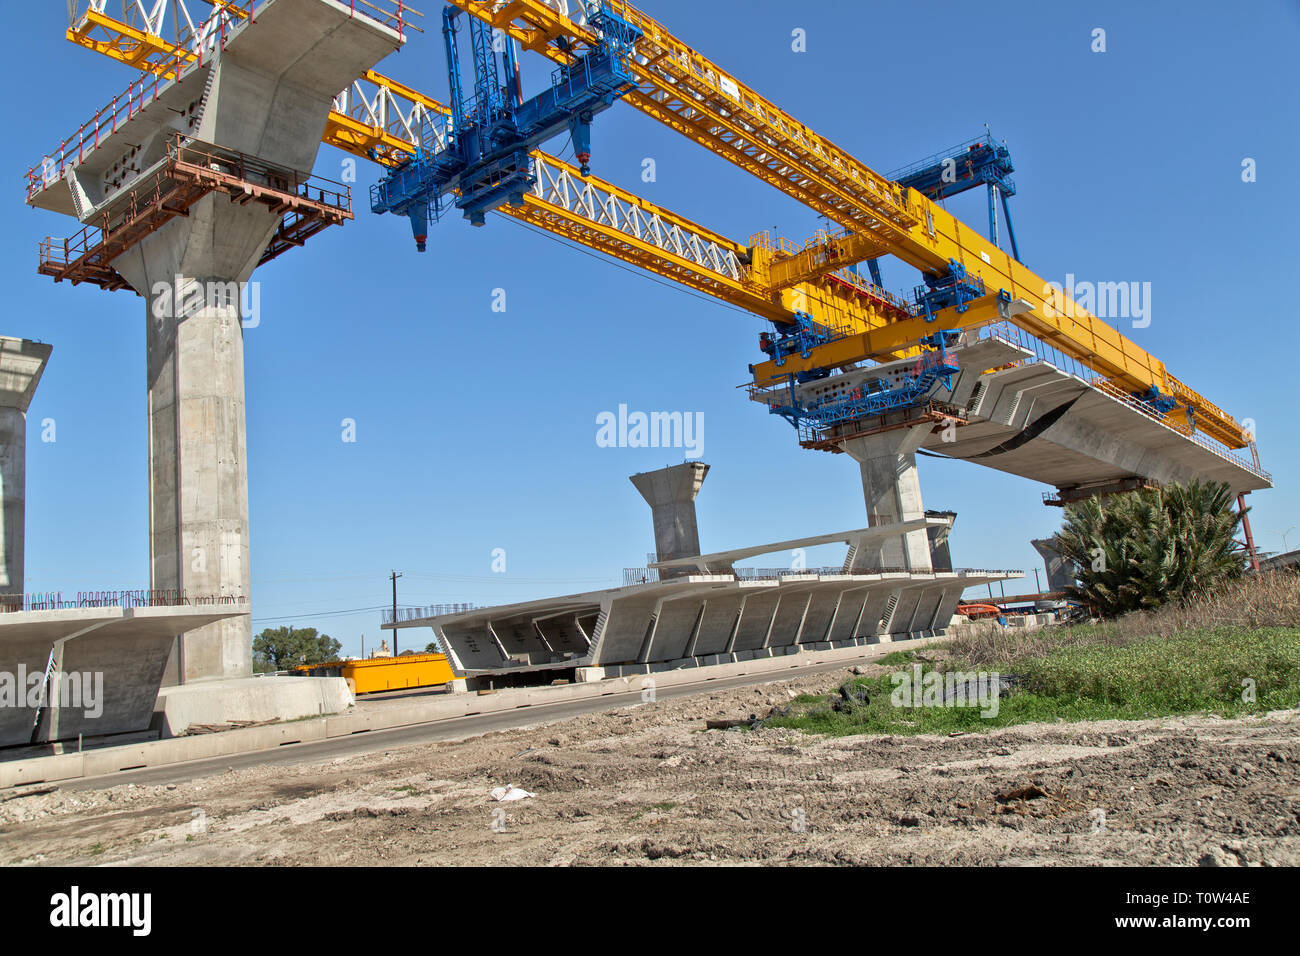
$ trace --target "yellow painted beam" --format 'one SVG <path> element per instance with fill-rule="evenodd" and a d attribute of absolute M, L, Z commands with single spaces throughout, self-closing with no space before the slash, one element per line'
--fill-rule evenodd
<path fill-rule="evenodd" d="M 924 316 L 894 322 L 813 348 L 806 360 L 798 354 L 787 356 L 782 366 L 770 360 L 754 366 L 753 381 L 756 386 L 765 386 L 786 375 L 818 368 L 838 368 L 865 360 L 886 361 L 935 331 L 976 328 L 1008 317 L 1006 307 L 999 303 L 997 294 L 991 294 L 969 303 L 965 312 L 948 309 L 937 312 L 934 321 L 927 322 Z"/>
<path fill-rule="evenodd" d="M 847 228 L 866 259 L 885 250 L 929 274 L 945 271 L 950 260 L 960 262 L 992 292 L 1001 290 L 1031 303 L 1033 311 L 1013 319 L 1017 325 L 1129 391 L 1144 392 L 1154 385 L 1195 409 L 1199 427 L 1231 448 L 1245 447 L 1250 437 L 1228 414 L 1172 376 L 1161 362 L 1106 323 L 1062 297 L 1052 295 L 1045 281 L 915 190 L 904 190 L 800 123 L 673 36 L 653 20 L 622 0 L 610 0 L 610 7 L 644 32 L 633 67 L 640 85 L 626 97 L 628 102 Z M 453 4 L 509 34 L 525 46 L 564 64 L 596 40 L 595 35 L 541 0 L 452 0 Z M 171 76 L 178 64 L 194 55 L 93 11 L 68 37 L 73 42 L 139 68 Z M 804 308 L 818 321 L 836 328 L 830 300 L 816 299 L 825 263 L 813 252 L 797 263 L 768 263 L 767 290 L 785 289 L 777 306 L 760 294 L 765 304 L 756 313 L 780 322 L 794 294 L 824 303 L 819 312 Z M 415 151 L 411 144 L 338 113 L 331 114 L 324 141 L 391 167 Z M 906 348 L 915 319 L 889 323 L 871 310 L 844 303 L 839 318 L 880 349 L 868 357 L 884 358 Z M 670 276 L 677 268 L 670 258 L 658 262 L 647 249 L 601 241 L 599 248 L 636 265 Z M 369 72 L 366 77 L 413 101 L 445 113 L 447 107 L 414 90 Z M 720 299 L 753 301 L 753 291 L 740 292 L 722 283 Z M 551 230 L 567 236 L 579 226 L 548 216 Z M 99 41 L 89 34 L 98 27 L 110 37 Z"/>

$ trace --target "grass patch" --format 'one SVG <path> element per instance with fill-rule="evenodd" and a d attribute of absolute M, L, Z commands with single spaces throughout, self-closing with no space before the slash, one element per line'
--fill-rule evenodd
<path fill-rule="evenodd" d="M 1173 715 L 1210 713 L 1231 717 L 1294 707 L 1300 702 L 1300 628 L 1201 629 L 1170 637 L 1150 637 L 1117 641 L 1103 626 L 1054 629 L 1002 637 L 1006 646 L 977 648 L 979 653 L 957 641 L 950 649 L 954 656 L 936 668 L 924 664 L 921 672 L 982 670 L 1020 676 L 1018 690 L 999 700 L 996 715 L 982 716 L 980 706 L 899 707 L 891 701 L 896 685 L 890 674 L 854 681 L 868 692 L 871 702 L 841 713 L 826 710 L 826 697 L 795 700 L 788 715 L 767 720 L 766 725 L 828 735 L 978 732 L 1028 722 L 1118 719 L 1129 720 Z M 1253 682 L 1254 700 L 1243 699 L 1246 681 Z"/>
<path fill-rule="evenodd" d="M 629 820 L 629 822 L 634 822 L 640 819 L 650 812 L 657 811 L 665 813 L 674 809 L 679 805 L 675 802 L 671 801 L 665 801 L 653 804 L 635 813 Z"/>
<path fill-rule="evenodd" d="M 896 666 L 911 662 L 915 656 L 915 650 L 900 650 L 891 652 L 873 663 L 883 666 Z"/>

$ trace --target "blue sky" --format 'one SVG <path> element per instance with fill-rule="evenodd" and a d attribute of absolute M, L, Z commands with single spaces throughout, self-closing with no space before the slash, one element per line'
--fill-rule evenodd
<path fill-rule="evenodd" d="M 619 408 L 704 413 L 704 459 L 714 466 L 699 499 L 702 544 L 707 551 L 862 526 L 865 516 L 857 467 L 848 457 L 800 450 L 788 425 L 761 412 L 736 390 L 757 353 L 758 319 L 575 250 L 498 216 L 478 231 L 455 219 L 433 227 L 428 254 L 416 255 L 405 220 L 368 214 L 363 197 L 379 169 L 362 164 L 357 221 L 332 230 L 260 271 L 262 324 L 245 332 L 254 626 L 316 626 L 341 640 L 348 654 L 375 643 L 391 567 L 400 570 L 399 603 L 500 602 L 613 585 L 653 547 L 648 510 L 626 476 L 681 461 L 681 450 L 597 447 L 596 415 Z M 1275 490 L 1251 495 L 1256 542 L 1268 551 L 1300 545 L 1293 412 L 1297 203 L 1288 165 L 1300 151 L 1294 100 L 1300 5 L 1290 0 L 1254 3 L 810 2 L 644 0 L 643 7 L 690 44 L 882 173 L 981 133 L 985 123 L 1011 147 L 1019 193 L 1011 205 L 1023 260 L 1043 277 L 1152 283 L 1152 324 L 1124 332 L 1168 363 L 1173 373 L 1237 417 L 1253 417 Z M 0 171 L 10 187 L 0 263 L 10 302 L 0 333 L 53 342 L 55 353 L 28 417 L 27 590 L 147 587 L 144 302 L 129 293 L 57 285 L 35 273 L 37 240 L 77 231 L 71 220 L 24 207 L 24 171 L 131 82 L 129 69 L 66 43 L 63 2 L 28 5 L 21 26 L 0 35 L 10 145 Z M 821 225 L 813 213 L 623 104 L 597 118 L 592 171 L 740 241 L 765 228 L 801 240 Z M 926 507 L 957 510 L 953 555 L 959 565 L 1026 568 L 1040 566 L 1028 540 L 1054 531 L 1061 514 L 1040 504 L 1042 486 L 969 463 L 921 461 Z M 433 4 L 427 33 L 378 68 L 442 99 L 447 83 Z M 983 193 L 968 193 L 948 207 L 974 226 L 985 224 Z M 524 60 L 525 90 L 535 93 L 551 68 L 533 56 Z M 912 287 L 916 273 L 886 261 L 885 284 L 896 291 Z M 316 172 L 338 179 L 344 154 L 323 148 Z M 40 442 L 39 424 L 54 418 L 58 441 Z M 1107 52 L 1090 52 L 1095 27 L 1106 29 Z M 640 182 L 645 157 L 656 159 L 657 182 Z M 1258 181 L 1242 183 L 1243 158 L 1256 160 Z M 807 52 L 790 50 L 794 29 L 806 30 Z M 356 420 L 356 443 L 341 441 L 345 418 Z M 506 550 L 506 573 L 491 570 L 495 548 Z M 506 289 L 506 312 L 491 311 L 496 288 Z"/>

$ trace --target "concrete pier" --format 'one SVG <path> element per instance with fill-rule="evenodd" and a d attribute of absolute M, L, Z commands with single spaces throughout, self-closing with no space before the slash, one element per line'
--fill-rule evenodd
<path fill-rule="evenodd" d="M 166 165 L 177 138 L 225 152 L 202 161 L 204 170 L 241 180 L 244 193 L 211 192 L 113 258 L 110 267 L 146 301 L 149 446 L 151 588 L 179 590 L 187 595 L 248 601 L 250 594 L 249 534 L 241 297 L 272 241 L 284 243 L 286 206 L 253 202 L 259 188 L 283 193 L 310 177 L 336 94 L 405 42 L 395 29 L 337 0 L 268 0 L 252 22 L 239 23 L 207 58 L 182 69 L 126 120 L 31 199 L 32 204 L 93 221 L 143 182 L 146 192 Z M 239 615 L 177 637 L 166 671 L 164 684 L 251 677 L 251 631 L 248 617 Z"/>
<path fill-rule="evenodd" d="M 661 562 L 700 556 L 699 532 L 696 515 L 695 500 L 709 469 L 709 465 L 699 462 L 689 462 L 632 476 L 630 480 L 652 508 L 657 558 Z M 661 570 L 661 577 L 667 578 L 689 573 L 675 568 Z"/>
<path fill-rule="evenodd" d="M 52 351 L 52 346 L 14 337 L 0 337 L 0 520 L 3 526 L 3 551 L 0 557 L 0 595 L 22 595 L 24 591 L 25 535 L 26 413 Z"/>
<path fill-rule="evenodd" d="M 183 594 L 250 599 L 249 532 L 242 326 L 238 294 L 231 303 L 205 294 L 211 283 L 247 283 L 260 255 L 278 227 L 280 218 L 261 206 L 235 206 L 223 194 L 204 198 L 188 218 L 174 220 L 114 263 L 126 279 L 146 296 L 150 513 L 150 577 L 152 589 L 175 589 Z M 178 637 L 164 676 L 164 687 L 195 680 L 250 677 L 252 672 L 250 619 L 237 616 Z"/>
<path fill-rule="evenodd" d="M 851 439 L 840 444 L 842 449 L 859 463 L 869 526 L 889 526 L 926 518 L 914 454 L 932 431 L 932 424 L 922 424 Z M 903 569 L 915 572 L 928 572 L 932 569 L 930 537 L 923 527 L 883 541 L 878 547 L 855 552 L 851 570 Z"/>

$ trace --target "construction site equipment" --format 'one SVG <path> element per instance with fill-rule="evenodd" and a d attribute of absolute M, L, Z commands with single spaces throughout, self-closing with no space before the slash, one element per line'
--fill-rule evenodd
<path fill-rule="evenodd" d="M 405 654 L 394 657 L 326 662 L 319 664 L 295 667 L 295 672 L 316 677 L 344 677 L 355 695 L 394 690 L 443 686 L 456 678 L 444 654 L 429 654 Z"/>
<path fill-rule="evenodd" d="M 89 282 L 109 291 L 127 287 L 127 281 L 111 266 L 114 259 L 174 218 L 187 216 L 190 208 L 211 192 L 223 192 L 239 205 L 263 204 L 284 218 L 259 264 L 275 259 L 291 248 L 298 247 L 327 227 L 352 219 L 350 187 L 317 177 L 302 177 L 291 171 L 267 165 L 244 155 L 173 134 L 168 140 L 166 161 L 156 173 L 145 177 L 108 203 L 80 232 L 67 240 L 43 239 L 38 271 L 59 281 Z"/>
<path fill-rule="evenodd" d="M 422 217 L 438 213 L 447 197 L 477 225 L 492 210 L 709 294 L 772 322 L 797 351 L 774 348 L 768 360 L 751 368 L 753 386 L 760 389 L 845 368 L 917 357 L 936 328 L 956 332 L 1009 322 L 1040 351 L 1049 351 L 1088 370 L 1088 384 L 1192 439 L 1267 484 L 1250 430 L 1176 377 L 1159 360 L 1022 265 L 1005 199 L 1016 192 L 1009 149 L 987 134 L 886 177 L 822 137 L 623 0 L 510 0 L 452 0 L 445 22 L 451 106 L 369 70 L 337 98 L 323 140 L 391 170 L 373 197 L 372 208 L 409 215 L 418 241 Z M 843 231 L 823 231 L 802 245 L 756 237 L 744 245 L 587 174 L 589 117 L 618 98 L 803 203 Z M 108 16 L 104 0 L 75 1 L 68 39 L 143 70 L 143 85 L 170 76 L 218 46 L 229 31 L 256 23 L 259 3 L 208 2 L 208 17 L 190 17 L 179 41 L 166 40 L 159 19 Z M 955 218 L 938 204 L 956 193 L 983 185 L 989 191 L 990 221 L 987 238 Z M 906 299 L 883 291 L 877 262 L 887 254 L 920 271 L 925 283 Z M 522 52 L 540 53 L 558 67 L 548 90 L 524 103 L 519 78 Z M 461 92 L 456 44 L 456 11 L 473 18 L 474 95 Z M 33 181 L 43 181 L 84 150 L 85 130 L 33 170 Z M 539 150 L 540 143 L 567 128 L 575 137 L 576 168 Z M 377 0 L 384 13 L 405 30 L 413 12 L 398 0 Z M 999 241 L 995 204 L 1001 204 L 1012 249 L 1005 253 Z M 199 0 L 170 0 L 177 10 L 200 6 Z M 866 261 L 872 280 L 859 276 L 855 264 Z M 1249 461 L 1232 453 L 1249 447 Z"/>
<path fill-rule="evenodd" d="M 592 119 L 633 87 L 628 61 L 640 33 L 617 16 L 602 11 L 592 18 L 600 39 L 583 55 L 555 69 L 549 90 L 524 101 L 514 39 L 501 41 L 499 57 L 492 28 L 479 19 L 469 20 L 475 88 L 472 98 L 463 93 L 457 36 L 460 10 L 448 6 L 442 19 L 452 108 L 443 129 L 433 129 L 434 117 L 427 117 L 416 156 L 389 173 L 372 189 L 372 210 L 377 213 L 391 212 L 409 216 L 419 252 L 425 251 L 428 224 L 441 218 L 444 197 L 448 197 L 473 225 L 483 226 L 487 212 L 504 204 L 522 205 L 524 194 L 537 183 L 528 152 L 567 129 L 583 176 L 590 174 Z"/>

